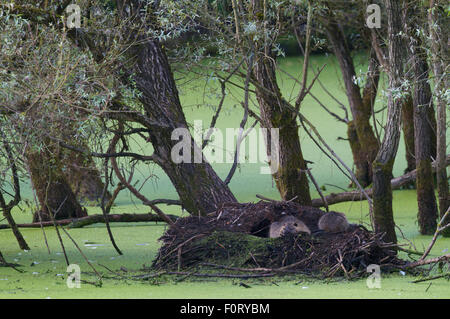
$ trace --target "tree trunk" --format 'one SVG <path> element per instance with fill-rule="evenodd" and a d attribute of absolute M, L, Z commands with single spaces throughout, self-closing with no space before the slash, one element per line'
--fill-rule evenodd
<path fill-rule="evenodd" d="M 17 227 L 15 222 L 11 213 L 12 209 L 19 204 L 21 200 L 21 196 L 20 181 L 17 164 L 15 160 L 15 157 L 3 131 L 0 132 L 0 137 L 3 141 L 2 142 L 4 150 L 6 154 L 7 162 L 9 167 L 7 168 L 11 171 L 12 185 L 14 192 L 12 200 L 7 204 L 2 193 L 2 189 L 0 186 L 0 207 L 2 210 L 4 216 L 12 230 L 13 233 L 21 249 L 28 250 L 30 249 L 23 236 Z M 3 175 L 7 172 L 3 171 Z"/>
<path fill-rule="evenodd" d="M 277 187 L 282 199 L 289 200 L 296 198 L 294 201 L 302 205 L 311 205 L 311 199 L 306 171 L 307 167 L 302 152 L 298 132 L 298 126 L 293 114 L 284 104 L 288 103 L 282 98 L 281 93 L 276 81 L 275 66 L 274 57 L 266 57 L 261 55 L 255 63 L 254 74 L 256 80 L 261 87 L 256 87 L 256 95 L 261 112 L 262 126 L 268 129 L 269 132 L 271 128 L 279 128 L 279 152 L 278 169 L 273 175 Z M 266 147 L 269 158 L 271 155 L 271 150 L 270 137 L 266 142 Z"/>
<path fill-rule="evenodd" d="M 413 100 L 411 96 L 408 96 L 402 108 L 402 129 L 404 137 L 405 151 L 405 155 L 407 166 L 403 172 L 407 173 L 415 169 L 416 169 L 415 149 L 414 126 L 414 113 Z M 431 125 L 432 129 L 432 135 L 431 137 L 432 141 L 431 145 L 431 150 L 432 158 L 436 158 L 436 121 L 434 108 L 428 108 L 428 121 Z M 411 185 L 415 186 L 415 181 Z"/>
<path fill-rule="evenodd" d="M 437 113 L 437 143 L 436 160 L 437 164 L 436 173 L 439 202 L 440 217 L 443 217 L 450 205 L 449 187 L 447 177 L 447 172 L 445 163 L 446 153 L 446 110 L 447 106 L 444 94 L 445 89 L 448 88 L 448 77 L 444 72 L 444 61 L 448 61 L 448 52 L 447 48 L 448 34 L 448 29 L 444 24 L 447 18 L 442 7 L 447 4 L 438 0 L 430 0 L 430 9 L 428 13 L 428 18 L 431 42 L 431 56 L 435 81 L 435 85 Z M 446 228 L 442 233 L 444 237 L 450 237 L 450 228 Z M 447 218 L 441 226 L 450 223 L 450 218 Z"/>
<path fill-rule="evenodd" d="M 19 199 L 19 200 L 15 201 L 14 200 L 10 203 L 12 204 L 6 204 L 4 197 L 0 189 L 0 207 L 3 211 L 3 215 L 7 221 L 9 226 L 11 229 L 19 245 L 20 249 L 24 250 L 28 250 L 30 249 L 28 245 L 23 236 L 19 230 L 16 223 L 15 222 L 11 213 L 12 209 L 18 204 L 20 199 L 20 194 L 16 193 L 15 197 Z M 19 180 L 17 175 L 12 178 L 16 178 L 17 183 Z M 13 174 L 17 174 L 17 171 L 14 173 Z M 18 190 L 17 188 L 16 191 Z"/>
<path fill-rule="evenodd" d="M 33 222 L 48 221 L 52 220 L 52 215 L 56 220 L 60 219 L 74 218 L 87 216 L 87 211 L 81 207 L 74 194 L 64 174 L 63 165 L 62 151 L 57 143 L 42 135 L 31 144 L 24 143 L 26 147 L 24 150 L 24 161 L 27 166 L 30 177 L 39 205 L 33 215 Z M 29 135 L 25 129 L 34 126 L 36 122 L 47 120 L 44 114 L 41 113 L 42 109 L 39 105 L 32 105 L 27 108 L 26 117 L 23 123 L 20 123 L 17 128 L 20 133 L 24 136 Z M 59 128 L 46 133 L 58 136 L 64 136 L 67 131 L 67 126 L 61 125 Z"/>
<path fill-rule="evenodd" d="M 415 169 L 416 167 L 415 153 L 414 130 L 414 113 L 413 100 L 411 95 L 408 95 L 402 107 L 402 129 L 404 138 L 405 150 L 405 154 L 407 166 L 404 172 L 407 173 Z"/>
<path fill-rule="evenodd" d="M 184 208 L 193 215 L 203 215 L 217 209 L 218 205 L 225 202 L 236 202 L 236 199 L 228 187 L 219 177 L 208 162 L 198 163 L 175 163 L 171 157 L 172 148 L 178 141 L 172 140 L 172 133 L 175 129 L 182 128 L 187 129 L 188 127 L 180 102 L 178 93 L 170 66 L 165 53 L 158 41 L 149 39 L 137 39 L 141 41 L 129 51 L 132 62 L 131 73 L 138 89 L 142 94 L 140 99 L 145 110 L 146 116 L 152 121 L 159 123 L 155 125 L 149 124 L 150 132 L 150 140 L 154 148 L 153 160 L 165 171 L 176 189 Z M 193 136 L 189 135 L 190 144 L 194 146 Z"/>
<path fill-rule="evenodd" d="M 0 265 L 6 265 L 7 263 L 2 254 L 0 250 Z"/>
<path fill-rule="evenodd" d="M 353 125 L 357 134 L 358 141 L 360 145 L 352 149 L 358 150 L 358 153 L 353 155 L 355 161 L 356 175 L 362 178 L 359 182 L 364 187 L 368 186 L 372 181 L 372 163 L 375 158 L 379 148 L 378 142 L 370 124 L 370 119 L 372 115 L 373 106 L 377 93 L 379 74 L 379 66 L 374 52 L 371 52 L 369 66 L 369 75 L 364 92 L 363 98 L 361 95 L 360 88 L 354 81 L 356 75 L 353 62 L 350 51 L 347 45 L 345 37 L 338 24 L 333 17 L 324 17 L 325 27 L 327 36 L 332 46 L 333 51 L 338 60 L 343 77 L 346 91 L 353 119 Z"/>
<path fill-rule="evenodd" d="M 119 20 L 131 22 L 122 27 L 121 39 L 126 39 L 127 43 L 123 43 L 124 49 L 124 63 L 115 75 L 126 85 L 131 88 L 135 88 L 141 93 L 139 98 L 144 110 L 144 114 L 127 111 L 122 114 L 124 122 L 131 117 L 132 122 L 139 118 L 138 122 L 149 130 L 149 139 L 153 146 L 154 150 L 152 157 L 155 163 L 161 167 L 170 179 L 178 194 L 183 207 L 190 213 L 194 215 L 203 215 L 216 209 L 221 202 L 236 202 L 235 198 L 228 187 L 219 177 L 208 162 L 196 163 L 175 163 L 171 157 L 172 147 L 179 142 L 172 140 L 172 134 L 175 129 L 187 129 L 188 125 L 184 116 L 172 72 L 164 50 L 159 41 L 148 37 L 146 29 L 157 26 L 158 21 L 151 11 L 157 6 L 158 2 L 147 6 L 144 2 L 134 0 L 132 1 L 115 1 Z M 88 47 L 97 62 L 101 63 L 107 54 L 108 48 L 103 48 L 95 45 L 95 41 L 85 34 L 79 33 L 74 28 L 68 32 L 68 37 L 73 40 L 75 44 L 81 47 Z M 193 146 L 194 142 L 192 136 L 188 134 L 189 143 Z"/>
<path fill-rule="evenodd" d="M 353 161 L 355 169 L 355 174 L 356 178 L 360 184 L 364 187 L 368 186 L 372 182 L 372 177 L 370 174 L 371 170 L 371 166 L 366 158 L 366 151 L 362 148 L 358 138 L 356 128 L 353 121 L 349 121 L 347 124 L 347 135 L 348 139 L 351 149 L 353 157 Z"/>
<path fill-rule="evenodd" d="M 51 221 L 50 210 L 56 220 L 71 218 L 77 218 L 87 216 L 86 210 L 81 207 L 76 198 L 61 169 L 55 156 L 51 155 L 48 147 L 40 152 L 28 149 L 25 154 L 28 167 L 31 175 L 30 177 L 40 205 L 40 209 L 33 216 L 33 222 L 46 221 Z"/>
<path fill-rule="evenodd" d="M 427 120 L 430 126 L 431 130 L 430 135 L 431 133 L 431 146 L 430 144 L 431 150 L 431 157 L 435 160 L 437 156 L 437 119 L 436 112 L 434 107 L 428 107 L 427 110 Z"/>
<path fill-rule="evenodd" d="M 85 204 L 100 204 L 101 197 L 103 192 L 104 184 L 102 180 L 101 175 L 97 168 L 91 156 L 84 153 L 70 151 L 68 150 L 63 150 L 63 157 L 61 161 L 65 166 L 64 170 L 66 179 L 79 202 Z M 108 192 L 105 199 L 107 203 L 111 197 L 111 194 Z M 85 149 L 89 149 L 86 145 Z"/>
<path fill-rule="evenodd" d="M 282 199 L 285 200 L 292 200 L 302 205 L 311 205 L 311 198 L 307 174 L 307 166 L 303 156 L 299 136 L 299 128 L 297 123 L 296 114 L 290 110 L 288 103 L 282 96 L 276 77 L 276 57 L 273 53 L 273 39 L 267 39 L 263 40 L 264 36 L 258 41 L 249 38 L 247 40 L 252 42 L 249 54 L 255 54 L 255 61 L 253 69 L 253 79 L 256 83 L 255 87 L 256 95 L 259 106 L 262 121 L 261 126 L 267 129 L 269 137 L 266 140 L 266 145 L 267 155 L 271 158 L 272 149 L 270 132 L 272 128 L 279 129 L 278 158 L 278 169 L 272 175 Z M 276 22 L 270 18 L 265 16 L 265 2 L 261 0 L 254 0 L 250 2 L 248 10 L 248 18 L 262 25 L 266 25 L 274 26 Z M 245 46 L 245 44 L 239 43 L 241 45 Z"/>
<path fill-rule="evenodd" d="M 429 120 L 429 109 L 433 107 L 431 89 L 428 80 L 429 69 L 426 59 L 426 53 L 422 48 L 420 39 L 410 35 L 415 41 L 410 45 L 411 59 L 413 62 L 415 84 L 414 89 L 414 126 L 415 148 L 416 165 L 417 171 L 416 183 L 418 207 L 418 221 L 420 233 L 424 235 L 432 235 L 436 231 L 437 223 L 437 209 L 431 164 L 432 160 L 433 136 L 433 130 L 432 125 Z"/>
<path fill-rule="evenodd" d="M 30 249 L 28 245 L 23 236 L 19 230 L 13 218 L 11 213 L 11 209 L 8 209 L 4 203 L 3 195 L 0 192 L 0 200 L 3 212 L 3 215 L 7 221 L 9 226 L 11 229 L 19 245 L 20 249 L 24 250 L 28 250 Z"/>
<path fill-rule="evenodd" d="M 400 87 L 402 82 L 403 71 L 402 50 L 403 45 L 402 40 L 399 34 L 402 30 L 402 24 L 401 19 L 404 0 L 385 0 L 388 23 L 389 75 L 388 112 L 384 138 L 373 165 L 373 212 L 375 233 L 385 233 L 384 240 L 388 242 L 396 243 L 397 239 L 395 231 L 395 225 L 393 216 L 391 180 L 393 166 L 400 138 L 401 110 L 403 103 L 402 99 L 393 97 L 392 91 Z"/>

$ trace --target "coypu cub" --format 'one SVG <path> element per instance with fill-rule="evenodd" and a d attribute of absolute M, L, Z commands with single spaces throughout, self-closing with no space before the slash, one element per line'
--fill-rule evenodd
<path fill-rule="evenodd" d="M 347 220 L 344 213 L 336 212 L 332 211 L 325 214 L 320 218 L 318 222 L 318 226 L 319 230 L 320 230 L 331 233 L 345 232 L 349 229 L 350 225 Z"/>
<path fill-rule="evenodd" d="M 310 234 L 311 233 L 309 229 L 302 221 L 297 218 L 293 216 L 285 216 L 277 222 L 273 222 L 270 226 L 269 238 L 276 238 L 284 236 L 288 234 L 297 234 L 301 232 Z"/>

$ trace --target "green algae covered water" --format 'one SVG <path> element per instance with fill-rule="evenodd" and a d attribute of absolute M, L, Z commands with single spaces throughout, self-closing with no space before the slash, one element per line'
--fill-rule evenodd
<path fill-rule="evenodd" d="M 31 247 L 31 251 L 23 251 L 19 249 L 10 230 L 0 230 L 0 240 L 3 253 L 8 262 L 20 264 L 25 272 L 20 273 L 10 268 L 0 268 L 0 298 L 226 298 L 230 299 L 237 298 L 450 298 L 450 285 L 448 280 L 442 279 L 420 283 L 412 283 L 417 277 L 405 275 L 400 272 L 381 276 L 381 289 L 369 289 L 365 279 L 354 281 L 343 280 L 328 282 L 301 277 L 254 279 L 245 282 L 251 289 L 239 285 L 242 280 L 234 279 L 203 279 L 178 282 L 172 278 L 160 278 L 156 280 L 139 282 L 125 279 L 108 279 L 116 276 L 113 272 L 126 276 L 141 273 L 137 270 L 150 265 L 159 247 L 157 239 L 165 229 L 164 225 L 152 223 L 118 224 L 111 224 L 114 235 L 124 255 L 119 256 L 110 243 L 103 224 L 96 224 L 80 229 L 68 229 L 70 234 L 80 246 L 93 267 L 104 276 L 101 288 L 81 281 L 81 288 L 68 288 L 66 283 L 68 275 L 66 263 L 54 229 L 46 227 L 45 232 L 50 250 L 48 252 L 41 229 L 22 229 L 24 235 Z M 418 236 L 415 223 L 407 221 L 414 220 L 415 195 L 414 191 L 396 191 L 394 197 L 398 222 L 404 233 L 418 249 L 423 249 L 429 242 L 431 236 Z M 81 269 L 81 279 L 90 282 L 97 281 L 94 272 L 67 237 L 62 234 L 70 263 L 78 264 Z M 335 208 L 347 213 L 351 221 L 360 221 L 360 208 L 354 205 L 342 204 Z M 450 246 L 450 239 L 439 238 L 430 256 L 435 256 L 445 253 Z M 124 207 L 117 207 L 113 213 L 118 213 Z M 98 209 L 91 209 L 89 213 L 99 213 Z M 143 213 L 146 207 L 138 207 Z"/>

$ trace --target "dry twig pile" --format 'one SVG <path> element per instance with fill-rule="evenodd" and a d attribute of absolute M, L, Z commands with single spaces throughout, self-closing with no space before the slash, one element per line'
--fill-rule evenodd
<path fill-rule="evenodd" d="M 235 204 L 225 204 L 215 212 L 203 217 L 192 217 L 181 218 L 176 221 L 177 227 L 170 227 L 160 239 L 163 244 L 153 265 L 156 269 L 168 271 L 194 268 L 199 266 L 219 268 L 234 271 L 246 272 L 253 271 L 261 274 L 282 273 L 299 273 L 329 277 L 342 276 L 353 278 L 364 276 L 368 265 L 377 264 L 386 270 L 400 268 L 407 263 L 397 258 L 395 252 L 395 245 L 383 242 L 382 237 L 369 231 L 362 226 L 353 225 L 348 232 L 335 234 L 325 233 L 291 235 L 279 238 L 267 238 L 270 224 L 286 214 L 294 215 L 303 221 L 313 233 L 317 230 L 317 221 L 325 212 L 313 207 L 306 207 L 290 202 L 267 202 L 261 201 L 257 203 Z"/>

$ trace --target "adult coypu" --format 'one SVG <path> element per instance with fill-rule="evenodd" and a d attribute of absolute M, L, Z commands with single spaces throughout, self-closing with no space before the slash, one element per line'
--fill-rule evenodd
<path fill-rule="evenodd" d="M 311 234 L 311 232 L 307 226 L 303 222 L 297 218 L 289 215 L 290 216 L 285 216 L 278 221 L 274 222 L 270 225 L 269 238 L 276 238 L 290 234 L 297 234 L 301 232 Z"/>
<path fill-rule="evenodd" d="M 350 226 L 344 213 L 336 212 L 332 211 L 325 214 L 320 218 L 318 222 L 318 226 L 319 230 L 320 230 L 331 233 L 335 233 L 344 232 L 348 230 Z"/>

